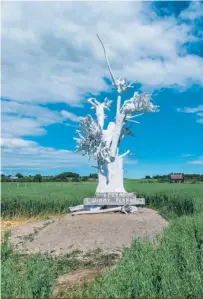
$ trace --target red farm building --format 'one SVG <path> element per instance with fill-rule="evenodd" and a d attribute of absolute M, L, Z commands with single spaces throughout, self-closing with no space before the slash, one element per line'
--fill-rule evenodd
<path fill-rule="evenodd" d="M 169 177 L 169 182 L 172 183 L 184 183 L 184 176 L 181 174 L 171 174 Z"/>

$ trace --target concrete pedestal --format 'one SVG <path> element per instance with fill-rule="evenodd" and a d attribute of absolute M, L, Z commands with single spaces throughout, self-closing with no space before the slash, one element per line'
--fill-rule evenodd
<path fill-rule="evenodd" d="M 104 192 L 100 193 L 96 193 L 96 196 L 93 198 L 85 198 L 84 201 L 84 209 L 88 209 L 92 207 L 97 208 L 95 207 L 105 206 L 108 208 L 119 206 L 122 206 L 128 204 L 134 206 L 144 206 L 145 204 L 145 199 L 143 198 L 137 198 L 135 193 L 134 192 L 130 193 L 124 192 Z"/>

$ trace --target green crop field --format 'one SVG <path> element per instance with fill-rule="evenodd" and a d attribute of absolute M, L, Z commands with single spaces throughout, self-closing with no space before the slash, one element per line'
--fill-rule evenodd
<path fill-rule="evenodd" d="M 93 196 L 96 186 L 94 183 L 49 183 L 2 183 L 2 216 L 18 216 L 16 215 L 34 216 L 42 214 L 56 213 L 60 213 L 67 212 L 69 207 L 75 205 L 82 203 L 84 197 L 89 195 Z"/>
<path fill-rule="evenodd" d="M 57 213 L 63 213 L 67 212 L 70 206 L 80 204 L 83 202 L 84 197 L 93 197 L 96 189 L 96 183 L 87 182 L 71 183 L 70 182 L 66 183 L 61 182 L 57 183 L 53 182 L 43 183 L 13 183 L 2 183 L 2 190 L 1 209 L 3 217 L 7 217 L 23 215 L 28 216 L 34 216 L 42 214 Z M 180 184 L 158 183 L 139 183 L 139 181 L 133 180 L 126 180 L 125 183 L 126 190 L 129 192 L 136 192 L 138 195 L 141 194 L 149 196 L 159 192 L 166 192 L 172 194 L 190 196 L 194 198 L 198 197 L 197 201 L 203 199 L 203 184 Z"/>
<path fill-rule="evenodd" d="M 135 240 L 130 249 L 124 250 L 123 258 L 113 271 L 99 277 L 89 285 L 83 285 L 74 289 L 65 291 L 61 296 L 66 297 L 82 297 L 103 298 L 126 297 L 131 298 L 135 297 L 174 298 L 180 297 L 189 298 L 203 298 L 203 184 L 179 184 L 157 183 L 144 183 L 134 180 L 125 180 L 126 191 L 134 191 L 145 196 L 147 205 L 159 211 L 169 222 L 162 235 L 158 236 L 155 245 L 147 240 Z M 24 255 L 14 253 L 9 244 L 8 235 L 2 243 L 2 297 L 24 297 L 41 298 L 53 297 L 54 280 L 61 274 L 68 273 L 74 269 L 85 266 L 78 263 L 73 257 L 67 256 L 56 258 L 51 258 L 42 254 Z M 93 196 L 96 188 L 96 183 L 2 183 L 2 216 L 7 218 L 12 216 L 23 215 L 30 216 L 43 214 L 63 213 L 67 211 L 69 206 L 81 203 L 84 197 Z"/>

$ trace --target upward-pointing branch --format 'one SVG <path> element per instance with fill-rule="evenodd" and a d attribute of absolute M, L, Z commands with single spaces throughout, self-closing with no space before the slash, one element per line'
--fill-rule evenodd
<path fill-rule="evenodd" d="M 97 36 L 102 46 L 104 51 L 104 55 L 106 59 L 108 68 L 112 79 L 114 85 L 116 86 L 116 83 L 112 72 L 111 69 L 108 59 L 104 45 L 100 38 L 98 34 L 97 35 Z"/>
<path fill-rule="evenodd" d="M 122 156 L 122 158 L 129 154 L 130 154 L 130 150 L 127 150 L 126 152 L 119 156 L 121 158 Z"/>

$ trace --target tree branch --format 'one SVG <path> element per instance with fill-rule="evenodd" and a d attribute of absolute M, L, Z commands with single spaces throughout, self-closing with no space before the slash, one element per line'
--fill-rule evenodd
<path fill-rule="evenodd" d="M 130 154 L 130 150 L 127 150 L 126 152 L 119 156 L 120 157 L 122 158 L 129 154 Z"/>
<path fill-rule="evenodd" d="M 140 122 L 133 120 L 129 120 L 127 121 L 135 123 L 140 124 Z"/>
<path fill-rule="evenodd" d="M 100 38 L 98 34 L 97 35 L 97 36 L 103 48 L 105 58 L 106 58 L 107 65 L 112 79 L 113 84 L 116 86 L 115 80 L 112 72 L 111 69 L 108 59 L 106 52 L 106 50 L 103 43 Z"/>

